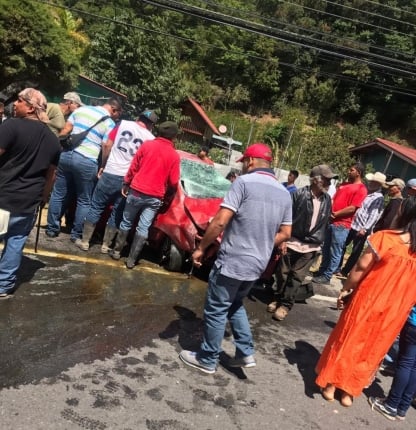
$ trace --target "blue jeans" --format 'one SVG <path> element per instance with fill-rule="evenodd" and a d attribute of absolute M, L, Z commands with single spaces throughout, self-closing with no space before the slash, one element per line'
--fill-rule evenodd
<path fill-rule="evenodd" d="M 120 224 L 120 230 L 125 231 L 129 231 L 133 224 L 138 213 L 140 212 L 140 217 L 136 229 L 137 234 L 146 238 L 147 238 L 149 229 L 162 203 L 161 199 L 143 194 L 134 190 L 130 189 L 126 201 L 125 207 L 123 213 L 123 219 Z"/>
<path fill-rule="evenodd" d="M 71 235 L 72 239 L 80 238 L 82 234 L 83 223 L 90 207 L 92 194 L 95 186 L 98 164 L 93 160 L 85 157 L 74 151 L 67 151 L 61 153 L 56 175 L 56 179 L 49 203 L 47 221 L 47 231 L 55 233 L 60 233 L 60 221 L 62 216 L 65 211 L 65 205 L 70 194 L 75 194 L 77 199 L 75 217 Z"/>
<path fill-rule="evenodd" d="M 15 290 L 16 274 L 21 263 L 23 249 L 27 239 L 35 223 L 36 217 L 36 212 L 23 214 L 11 214 L 7 233 L 0 238 L 4 241 L 4 246 L 0 260 L 0 293 L 4 293 L 11 294 Z"/>
<path fill-rule="evenodd" d="M 322 253 L 322 262 L 320 267 L 318 273 L 323 276 L 329 281 L 340 265 L 340 261 L 343 254 L 343 250 L 349 231 L 349 229 L 344 226 L 329 224 L 326 231 Z"/>
<path fill-rule="evenodd" d="M 386 400 L 386 404 L 390 407 L 397 410 L 398 414 L 404 416 L 411 404 L 413 398 L 416 392 L 416 327 L 408 323 L 406 323 L 400 334 L 398 359 L 395 374 L 389 394 Z"/>
<path fill-rule="evenodd" d="M 125 200 L 121 193 L 121 191 L 123 180 L 123 176 L 114 175 L 104 172 L 98 181 L 93 193 L 90 207 L 86 216 L 86 221 L 96 225 L 100 219 L 103 212 L 108 205 L 113 204 L 112 211 L 108 221 L 108 224 L 113 227 L 118 227 L 121 221 Z"/>
<path fill-rule="evenodd" d="M 216 367 L 219 355 L 221 351 L 221 345 L 224 335 L 227 318 L 228 318 L 232 331 L 236 348 L 236 358 L 239 358 L 254 354 L 254 349 L 252 336 L 246 312 L 243 304 L 243 300 L 247 295 L 255 281 L 244 281 L 231 278 L 220 274 L 221 268 L 214 266 L 210 273 L 207 293 L 204 310 L 204 333 L 203 340 L 197 355 L 198 360 L 205 365 L 212 368 Z"/>

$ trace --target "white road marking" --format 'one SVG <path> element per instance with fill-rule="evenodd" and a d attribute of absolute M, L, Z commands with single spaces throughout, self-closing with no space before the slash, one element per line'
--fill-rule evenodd
<path fill-rule="evenodd" d="M 313 299 L 325 301 L 333 303 L 335 303 L 337 302 L 337 298 L 335 297 L 319 295 L 320 294 L 316 294 L 310 298 Z"/>

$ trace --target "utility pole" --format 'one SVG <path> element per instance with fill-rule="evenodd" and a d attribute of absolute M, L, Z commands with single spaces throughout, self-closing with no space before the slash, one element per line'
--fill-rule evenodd
<path fill-rule="evenodd" d="M 251 121 L 249 133 L 247 141 L 247 146 L 251 145 L 250 144 L 251 139 L 253 131 L 255 120 L 256 122 L 256 118 L 255 117 L 254 121 Z"/>
<path fill-rule="evenodd" d="M 297 118 L 295 118 L 289 137 L 288 142 L 285 149 L 280 166 L 280 171 L 283 167 L 283 164 L 289 148 L 293 134 L 294 130 L 297 120 Z"/>
<path fill-rule="evenodd" d="M 302 151 L 303 146 L 301 144 L 300 149 L 298 155 L 297 161 L 296 164 L 295 169 L 297 169 L 299 164 L 300 158 Z"/>

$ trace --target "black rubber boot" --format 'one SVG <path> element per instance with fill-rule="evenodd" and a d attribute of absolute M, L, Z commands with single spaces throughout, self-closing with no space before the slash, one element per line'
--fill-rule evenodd
<path fill-rule="evenodd" d="M 110 246 L 117 232 L 117 228 L 107 225 L 105 231 L 101 248 L 101 253 L 106 254 L 111 250 Z"/>
<path fill-rule="evenodd" d="M 120 255 L 123 248 L 125 244 L 129 231 L 126 231 L 118 230 L 118 232 L 115 245 L 113 249 L 109 253 L 109 254 L 113 259 L 118 260 L 120 259 Z"/>
<path fill-rule="evenodd" d="M 136 264 L 138 257 L 144 246 L 147 239 L 147 238 L 136 233 L 133 242 L 131 246 L 129 255 L 127 260 L 126 261 L 126 265 L 128 269 L 132 269 Z"/>

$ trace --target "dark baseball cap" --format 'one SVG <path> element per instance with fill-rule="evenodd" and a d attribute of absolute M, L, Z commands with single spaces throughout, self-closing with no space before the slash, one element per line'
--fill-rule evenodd
<path fill-rule="evenodd" d="M 159 119 L 158 117 L 154 111 L 147 109 L 145 109 L 141 114 L 140 112 L 139 118 L 144 118 L 153 123 L 154 125 L 158 120 Z"/>
<path fill-rule="evenodd" d="M 172 138 L 176 137 L 179 131 L 178 126 L 175 122 L 171 121 L 166 121 L 162 123 L 158 126 L 159 136 L 164 137 L 168 139 L 172 139 Z"/>
<path fill-rule="evenodd" d="M 338 175 L 333 172 L 330 166 L 324 164 L 323 164 L 313 167 L 310 173 L 310 177 L 320 176 L 324 177 L 328 179 L 334 179 L 338 178 Z"/>

